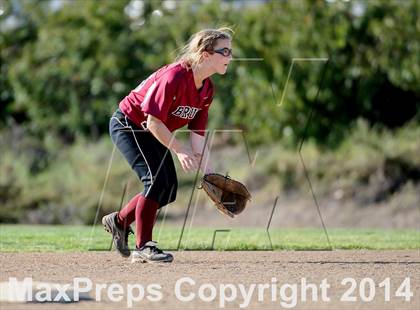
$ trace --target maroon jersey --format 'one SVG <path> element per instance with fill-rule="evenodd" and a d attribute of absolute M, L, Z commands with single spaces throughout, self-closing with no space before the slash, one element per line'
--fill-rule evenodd
<path fill-rule="evenodd" d="M 133 123 L 144 126 L 147 119 L 147 115 L 151 115 L 161 120 L 171 132 L 188 124 L 188 129 L 196 131 L 197 134 L 203 135 L 207 125 L 208 114 L 208 110 L 213 98 L 213 93 L 214 89 L 210 78 L 205 79 L 200 90 L 196 89 L 192 70 L 188 70 L 179 63 L 174 63 L 161 68 L 151 75 L 133 90 L 119 104 L 120 109 Z"/>

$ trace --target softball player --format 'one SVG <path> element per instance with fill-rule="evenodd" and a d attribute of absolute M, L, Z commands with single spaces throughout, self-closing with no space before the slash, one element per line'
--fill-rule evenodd
<path fill-rule="evenodd" d="M 213 74 L 225 74 L 232 57 L 231 36 L 232 31 L 228 28 L 206 29 L 193 35 L 174 63 L 164 66 L 152 74 L 119 103 L 119 107 L 110 119 L 110 134 L 113 142 L 128 162 L 144 185 L 144 191 L 134 196 L 120 212 L 114 212 L 103 217 L 102 222 L 106 231 L 112 234 L 115 247 L 123 257 L 131 256 L 127 242 L 131 223 L 135 221 L 136 248 L 132 253 L 132 262 L 172 262 L 173 256 L 160 250 L 152 239 L 152 233 L 156 218 L 157 210 L 175 200 L 178 186 L 176 172 L 170 150 L 175 153 L 184 171 L 193 171 L 199 168 L 204 174 L 213 170 L 209 164 L 204 167 L 208 157 L 208 148 L 204 148 L 204 137 L 208 116 L 208 110 L 213 98 L 214 87 L 210 78 Z M 190 139 L 188 144 L 180 142 L 172 132 L 188 124 Z M 201 155 L 203 165 L 199 167 Z"/>

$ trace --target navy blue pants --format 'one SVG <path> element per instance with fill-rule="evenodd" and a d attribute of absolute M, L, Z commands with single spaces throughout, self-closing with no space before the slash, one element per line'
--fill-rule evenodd
<path fill-rule="evenodd" d="M 131 122 L 118 108 L 110 120 L 109 128 L 111 139 L 140 179 L 144 186 L 144 190 L 141 194 L 145 197 L 149 198 L 159 203 L 159 208 L 175 201 L 178 185 L 176 171 L 170 151 L 153 136 L 153 134 Z"/>

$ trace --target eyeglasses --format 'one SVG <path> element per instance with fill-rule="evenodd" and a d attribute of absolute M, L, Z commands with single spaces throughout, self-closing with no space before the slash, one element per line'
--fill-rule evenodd
<path fill-rule="evenodd" d="M 228 57 L 232 55 L 232 49 L 227 48 L 225 47 L 226 48 L 222 48 L 218 49 L 212 51 L 219 54 L 220 54 L 226 57 Z"/>

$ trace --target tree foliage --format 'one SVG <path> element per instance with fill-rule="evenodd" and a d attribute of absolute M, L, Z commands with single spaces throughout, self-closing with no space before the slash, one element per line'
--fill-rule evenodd
<path fill-rule="evenodd" d="M 418 116 L 420 97 L 420 24 L 418 16 L 419 2 L 415 0 L 391 1 L 266 1 L 251 5 L 246 2 L 213 1 L 209 2 L 179 1 L 63 1 L 59 9 L 53 9 L 50 1 L 32 1 L 17 0 L 6 2 L 5 12 L 0 18 L 1 31 L 0 43 L 1 55 L 0 126 L 21 125 L 30 129 L 32 133 L 42 136 L 53 131 L 68 142 L 80 134 L 94 139 L 107 132 L 108 118 L 121 99 L 143 79 L 156 69 L 174 59 L 177 49 L 183 45 L 192 33 L 206 27 L 232 26 L 235 31 L 233 46 L 236 58 L 263 58 L 263 61 L 234 61 L 225 77 L 215 77 L 217 94 L 211 110 L 210 128 L 244 128 L 254 144 L 281 140 L 296 145 L 304 133 L 310 113 L 314 111 L 307 134 L 318 141 L 332 144 L 339 141 L 356 119 L 363 118 L 374 124 L 395 128 Z M 286 86 L 286 81 L 293 58 L 329 58 L 326 70 L 324 62 L 296 61 Z M 16 21 L 13 27 L 6 27 L 12 18 Z M 322 88 L 318 93 L 318 87 L 325 72 Z"/>

